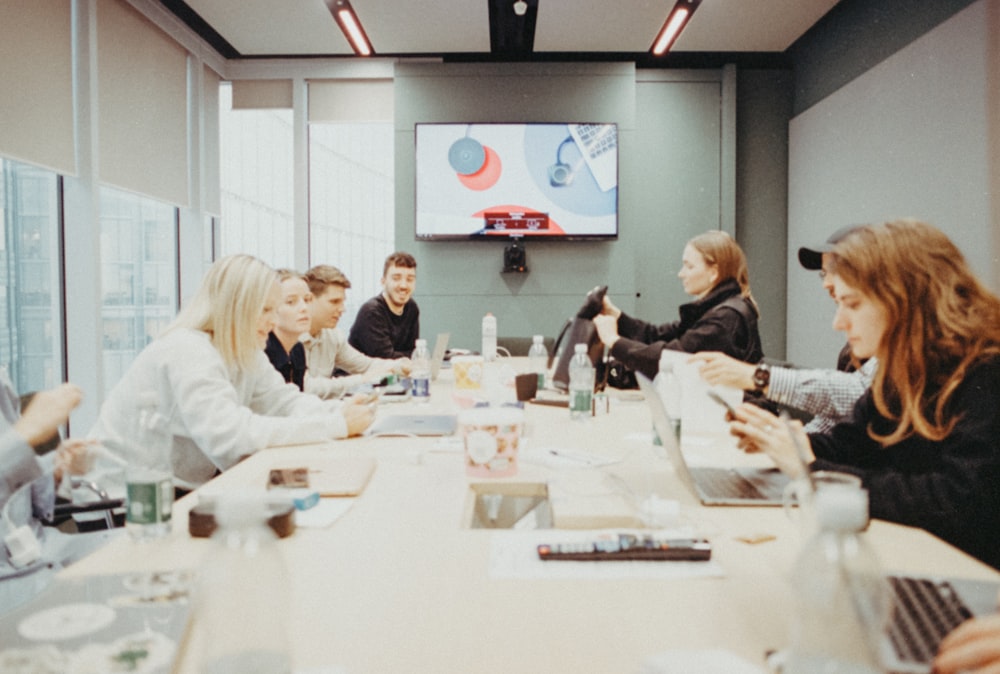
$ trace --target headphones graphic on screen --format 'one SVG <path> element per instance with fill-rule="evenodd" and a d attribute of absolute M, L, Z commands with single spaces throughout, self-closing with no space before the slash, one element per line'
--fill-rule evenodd
<path fill-rule="evenodd" d="M 572 183 L 575 176 L 575 172 L 583 161 L 582 157 L 572 166 L 564 162 L 561 157 L 561 153 L 564 146 L 568 143 L 573 143 L 573 136 L 567 136 L 558 146 L 556 154 L 556 162 L 548 168 L 548 173 L 550 185 L 554 187 L 563 187 L 568 186 Z"/>

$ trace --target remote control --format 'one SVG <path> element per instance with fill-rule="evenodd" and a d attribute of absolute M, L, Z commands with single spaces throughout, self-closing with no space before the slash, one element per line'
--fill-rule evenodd
<path fill-rule="evenodd" d="M 668 560 L 707 561 L 711 556 L 711 545 L 707 539 L 696 539 L 656 538 L 652 536 L 638 536 L 631 534 L 620 534 L 609 536 L 604 536 L 592 541 L 552 544 L 542 544 L 537 547 L 540 560 L 596 561 L 637 560 L 661 561 Z"/>

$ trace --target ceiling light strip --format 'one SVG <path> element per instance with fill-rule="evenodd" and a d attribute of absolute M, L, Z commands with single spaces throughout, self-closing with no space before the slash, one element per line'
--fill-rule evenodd
<path fill-rule="evenodd" d="M 355 53 L 360 56 L 371 56 L 374 51 L 362 26 L 348 0 L 327 0 L 327 6 L 337 24 L 347 39 Z"/>
<path fill-rule="evenodd" d="M 652 53 L 657 56 L 665 54 L 671 47 L 687 24 L 701 0 L 679 0 L 668 16 L 651 49 Z"/>

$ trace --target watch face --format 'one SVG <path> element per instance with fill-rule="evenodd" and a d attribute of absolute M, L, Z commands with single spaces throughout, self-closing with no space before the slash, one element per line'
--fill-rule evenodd
<path fill-rule="evenodd" d="M 761 389 L 767 386 L 769 382 L 769 377 L 770 373 L 769 368 L 765 365 L 761 363 L 754 372 L 753 377 L 753 383 L 757 388 Z"/>

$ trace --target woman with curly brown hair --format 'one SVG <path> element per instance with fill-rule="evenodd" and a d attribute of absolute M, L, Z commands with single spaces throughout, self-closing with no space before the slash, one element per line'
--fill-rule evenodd
<path fill-rule="evenodd" d="M 823 434 L 806 435 L 798 428 L 811 470 L 833 470 L 858 474 L 869 492 L 871 516 L 923 528 L 1000 569 L 1000 549 L 995 540 L 1000 527 L 1000 300 L 975 277 L 958 248 L 942 232 L 927 224 L 909 219 L 858 228 L 834 247 L 832 265 L 837 310 L 834 327 L 845 332 L 855 357 L 877 357 L 879 365 L 870 389 L 855 407 L 852 417 Z M 731 427 L 744 443 L 766 451 L 783 471 L 796 475 L 801 469 L 790 437 L 769 413 L 745 404 Z"/>

